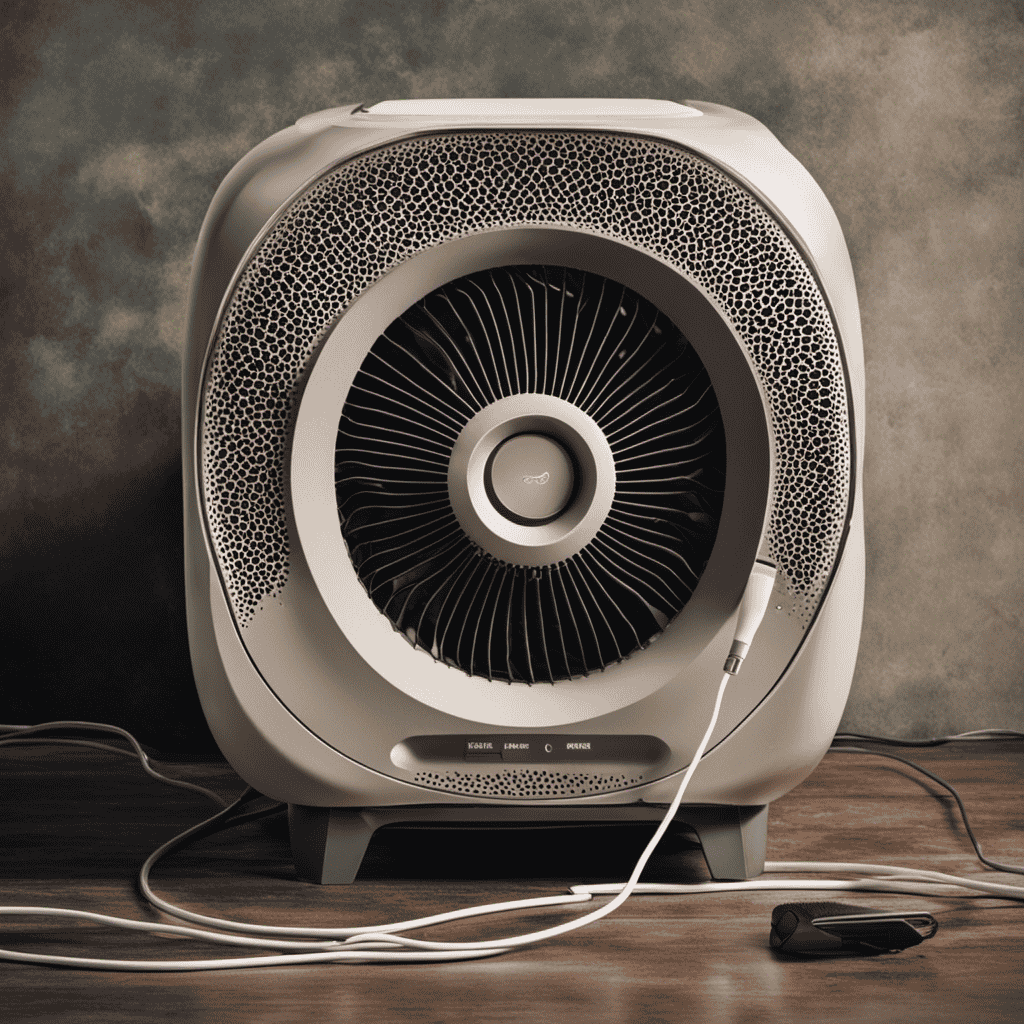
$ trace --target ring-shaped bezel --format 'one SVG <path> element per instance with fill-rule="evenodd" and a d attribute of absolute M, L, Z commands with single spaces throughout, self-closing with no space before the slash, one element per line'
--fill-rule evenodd
<path fill-rule="evenodd" d="M 346 310 L 320 348 L 305 381 L 294 424 L 287 475 L 291 526 L 322 602 L 359 656 L 392 686 L 435 709 L 465 719 L 498 725 L 540 727 L 583 721 L 627 707 L 673 681 L 713 641 L 735 609 L 763 538 L 770 509 L 774 456 L 768 406 L 749 357 L 723 313 L 703 290 L 670 266 L 622 242 L 584 231 L 529 227 L 480 232 L 416 253 L 365 290 Z M 342 536 L 334 487 L 334 451 L 339 421 L 354 378 L 371 346 L 395 319 L 435 289 L 469 274 L 506 265 L 551 264 L 597 274 L 628 286 L 653 304 L 679 328 L 704 364 L 717 395 L 726 436 L 727 466 L 724 505 L 712 554 L 688 603 L 666 627 L 644 672 L 632 670 L 632 661 L 647 654 L 644 650 L 591 676 L 531 687 L 478 677 L 433 660 L 428 652 L 414 648 L 375 607 L 358 578 Z"/>

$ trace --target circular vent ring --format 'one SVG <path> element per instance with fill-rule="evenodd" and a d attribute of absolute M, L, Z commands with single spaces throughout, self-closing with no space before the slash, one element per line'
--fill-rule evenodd
<path fill-rule="evenodd" d="M 319 593 L 344 635 L 367 663 L 397 687 L 431 706 L 464 716 L 521 725 L 574 720 L 616 709 L 660 688 L 702 652 L 734 610 L 762 537 L 769 506 L 772 453 L 768 414 L 751 365 L 724 318 L 702 292 L 673 270 L 635 249 L 599 235 L 554 228 L 519 228 L 468 236 L 414 256 L 360 295 L 327 337 L 305 384 L 293 432 L 290 482 L 298 539 Z M 618 280 L 642 296 L 676 324 L 687 324 L 687 336 L 720 394 L 730 465 L 717 539 L 704 573 L 690 598 L 645 661 L 644 674 L 630 673 L 628 686 L 601 682 L 602 674 L 573 679 L 571 688 L 545 687 L 550 696 L 535 707 L 495 704 L 495 693 L 440 661 L 434 665 L 381 615 L 355 571 L 339 525 L 338 499 L 333 487 L 337 446 L 325 425 L 338 422 L 368 352 L 395 319 L 430 292 L 460 276 L 512 265 L 559 265 Z M 438 496 L 440 509 L 449 503 L 446 492 Z"/>
<path fill-rule="evenodd" d="M 612 280 L 561 266 L 521 265 L 488 269 L 444 284 L 402 313 L 372 345 L 353 383 L 338 429 L 336 480 L 341 529 L 361 582 L 374 604 L 413 645 L 472 676 L 535 683 L 574 678 L 622 660 L 655 640 L 691 597 L 715 543 L 725 484 L 725 437 L 714 389 L 699 358 L 675 324 L 635 291 Z M 542 523 L 515 522 L 488 484 L 495 451 L 515 438 L 530 440 L 501 484 L 509 499 L 525 508 L 560 472 L 583 477 L 576 498 Z"/>

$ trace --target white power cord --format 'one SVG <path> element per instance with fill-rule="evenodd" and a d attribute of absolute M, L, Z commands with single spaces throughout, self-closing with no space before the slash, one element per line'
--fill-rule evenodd
<path fill-rule="evenodd" d="M 591 893 L 578 893 L 478 907 L 405 922 L 358 928 L 324 929 L 281 928 L 246 924 L 195 914 L 176 907 L 157 897 L 148 886 L 148 871 L 169 846 L 182 843 L 193 833 L 229 813 L 235 804 L 161 847 L 150 856 L 140 872 L 140 884 L 147 899 L 160 909 L 180 919 L 266 938 L 219 934 L 200 929 L 141 922 L 83 912 L 36 907 L 1 907 L 0 915 L 74 917 L 137 930 L 261 948 L 318 950 L 285 955 L 190 961 L 124 961 L 23 953 L 0 948 L 0 959 L 56 965 L 135 971 L 205 970 L 318 962 L 460 960 L 496 955 L 520 946 L 536 943 L 582 927 L 613 912 L 631 895 L 649 858 L 671 822 L 708 743 L 718 717 L 730 673 L 725 673 L 719 686 L 711 719 L 673 800 L 625 885 L 610 903 L 575 920 L 527 934 L 482 942 L 442 943 L 417 939 L 395 933 L 458 919 L 511 910 L 591 901 Z M 312 942 L 282 941 L 283 936 L 325 939 Z"/>
<path fill-rule="evenodd" d="M 0 724 L 0 733 L 10 733 L 0 736 L 0 747 L 31 744 L 54 744 L 90 747 L 138 759 L 146 773 L 157 780 L 176 787 L 198 792 L 221 806 L 226 806 L 226 802 L 217 794 L 202 786 L 166 776 L 152 768 L 149 758 L 136 739 L 126 730 L 109 724 L 84 721 L 63 720 L 44 723 L 32 726 Z M 112 745 L 86 740 L 64 737 L 56 737 L 45 734 L 69 729 L 105 732 L 119 735 L 127 740 L 134 749 L 134 753 Z"/>
<path fill-rule="evenodd" d="M 766 862 L 765 872 L 818 873 L 827 872 L 858 873 L 871 877 L 853 880 L 759 879 L 751 881 L 675 885 L 638 882 L 643 869 L 673 819 L 715 727 L 728 681 L 739 669 L 768 603 L 775 574 L 774 567 L 756 563 L 741 604 L 736 633 L 706 731 L 662 820 L 625 884 L 573 886 L 568 894 L 484 905 L 391 924 L 342 928 L 296 928 L 250 924 L 197 914 L 170 904 L 154 894 L 148 883 L 149 871 L 160 858 L 196 834 L 230 815 L 247 796 L 164 844 L 147 859 L 139 874 L 140 887 L 149 902 L 169 915 L 207 927 L 202 928 L 137 921 L 88 912 L 39 907 L 0 907 L 0 915 L 75 918 L 132 930 L 269 950 L 296 950 L 282 954 L 207 960 L 135 961 L 34 954 L 0 949 L 0 959 L 63 966 L 120 971 L 191 971 L 317 963 L 426 962 L 478 959 L 563 935 L 611 914 L 633 893 L 689 894 L 791 889 L 806 890 L 902 892 L 930 896 L 985 896 L 1024 901 L 1024 887 L 979 881 L 925 870 L 869 864 L 809 862 Z M 511 937 L 477 942 L 438 942 L 413 938 L 400 933 L 447 922 L 496 913 L 585 902 L 603 894 L 615 894 L 608 904 L 579 918 L 545 929 Z M 197 786 L 161 776 L 147 768 L 157 778 L 220 798 Z M 103 727 L 126 736 L 147 763 L 134 738 L 115 727 Z M 81 727 L 87 723 L 49 723 L 63 727 Z M 18 739 L 29 738 L 19 729 Z"/>
<path fill-rule="evenodd" d="M 634 892 L 650 894 L 689 894 L 767 890 L 814 890 L 892 892 L 934 896 L 1003 898 L 1024 901 L 1024 887 L 966 878 L 922 869 L 859 863 L 833 862 L 768 862 L 764 866 L 764 873 L 786 872 L 797 873 L 850 873 L 865 874 L 873 877 L 851 880 L 761 879 L 739 882 L 718 882 L 695 884 L 639 883 Z M 607 894 L 619 891 L 621 883 L 571 886 L 572 893 Z M 966 888 L 968 892 L 952 891 Z"/>

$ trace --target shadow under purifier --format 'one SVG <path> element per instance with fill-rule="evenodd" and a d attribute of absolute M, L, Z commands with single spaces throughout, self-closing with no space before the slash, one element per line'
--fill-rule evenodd
<path fill-rule="evenodd" d="M 675 820 L 698 836 L 714 878 L 749 878 L 763 869 L 768 805 L 811 773 L 835 734 L 852 680 L 863 609 L 863 357 L 853 272 L 837 217 L 809 174 L 757 120 L 712 103 L 629 100 L 420 100 L 345 107 L 310 115 L 254 148 L 216 191 L 194 255 L 183 379 L 183 450 L 188 628 L 196 684 L 211 730 L 231 766 L 255 789 L 286 804 L 298 874 L 319 882 L 351 882 L 374 830 L 386 824 L 624 822 L 660 819 L 705 729 L 746 583 L 758 559 L 778 568 L 771 602 Z"/>

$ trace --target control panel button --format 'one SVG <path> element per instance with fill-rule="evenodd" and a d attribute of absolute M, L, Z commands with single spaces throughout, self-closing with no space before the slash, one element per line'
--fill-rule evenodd
<path fill-rule="evenodd" d="M 504 761 L 519 762 L 529 762 L 536 757 L 535 742 L 530 739 L 507 739 L 502 741 L 502 753 Z"/>
<path fill-rule="evenodd" d="M 499 742 L 491 739 L 466 740 L 464 754 L 466 760 L 483 761 L 500 761 L 502 757 Z"/>

